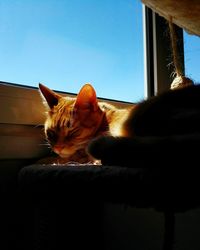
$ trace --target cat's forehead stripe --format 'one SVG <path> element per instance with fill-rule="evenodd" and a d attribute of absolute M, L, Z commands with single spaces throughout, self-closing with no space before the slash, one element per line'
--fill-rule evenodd
<path fill-rule="evenodd" d="M 72 110 L 74 102 L 74 99 L 70 98 L 63 98 L 59 101 L 58 105 L 54 108 L 54 114 L 51 120 L 51 126 L 54 127 L 62 127 L 67 126 L 68 123 L 70 119 L 71 110 Z"/>

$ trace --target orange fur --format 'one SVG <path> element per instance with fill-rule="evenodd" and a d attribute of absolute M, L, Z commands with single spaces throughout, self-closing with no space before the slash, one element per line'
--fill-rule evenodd
<path fill-rule="evenodd" d="M 45 123 L 44 125 L 46 138 L 50 144 L 52 149 L 60 158 L 59 163 L 75 161 L 81 163 L 93 162 L 94 160 L 87 154 L 86 149 L 90 141 L 98 136 L 108 134 L 115 136 L 121 135 L 121 125 L 127 117 L 129 113 L 128 109 L 119 109 L 105 102 L 98 102 L 94 88 L 89 84 L 85 84 L 81 89 L 76 98 L 64 97 L 47 88 L 46 86 L 39 84 L 40 91 L 45 100 L 48 107 L 48 111 Z"/>

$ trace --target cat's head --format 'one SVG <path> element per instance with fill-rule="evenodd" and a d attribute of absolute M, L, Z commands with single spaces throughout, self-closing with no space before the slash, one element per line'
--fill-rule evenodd
<path fill-rule="evenodd" d="M 39 84 L 40 93 L 41 93 L 45 101 L 45 105 L 46 105 L 48 109 L 47 116 L 44 126 L 45 134 L 47 139 L 50 144 L 53 151 L 63 158 L 66 158 L 72 155 L 77 151 L 81 149 L 85 148 L 89 141 L 97 134 L 99 129 L 106 127 L 105 120 L 105 115 L 103 111 L 99 107 L 95 91 L 91 84 L 85 84 L 78 93 L 77 97 L 73 98 L 69 97 L 65 97 L 57 93 L 43 85 Z"/>

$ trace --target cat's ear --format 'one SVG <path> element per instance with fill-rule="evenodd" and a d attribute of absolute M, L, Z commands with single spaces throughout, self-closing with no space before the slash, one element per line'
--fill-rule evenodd
<path fill-rule="evenodd" d="M 43 85 L 44 84 L 39 83 L 39 88 L 42 95 L 46 101 L 50 109 L 51 109 L 58 104 L 59 97 L 60 99 L 61 97 L 60 95 L 56 93 L 52 90 Z"/>
<path fill-rule="evenodd" d="M 75 108 L 89 109 L 93 109 L 91 110 L 96 111 L 98 107 L 98 104 L 95 90 L 92 86 L 91 84 L 85 84 L 81 89 L 78 94 L 77 97 L 75 105 Z"/>

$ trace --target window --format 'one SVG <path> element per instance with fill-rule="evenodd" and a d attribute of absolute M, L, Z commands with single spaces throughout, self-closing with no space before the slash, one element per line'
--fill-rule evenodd
<path fill-rule="evenodd" d="M 15 159 L 15 160 L 39 158 L 47 153 L 42 131 L 40 125 L 44 124 L 45 112 L 37 88 L 39 81 L 55 90 L 76 94 L 85 82 L 89 82 L 93 84 L 99 97 L 121 101 L 118 105 L 127 105 L 126 102 L 137 102 L 144 98 L 144 79 L 142 5 L 140 0 L 105 0 L 101 1 L 95 0 L 65 0 L 61 1 L 53 0 L 39 0 L 33 1 L 19 0 L 1 1 L 0 10 L 0 51 L 1 55 L 0 66 L 1 71 L 0 86 L 0 159 Z"/>
<path fill-rule="evenodd" d="M 185 59 L 184 57 L 185 63 L 185 72 L 186 76 L 190 77 L 194 82 L 199 83 L 200 83 L 200 71 L 198 65 L 199 65 L 200 51 L 200 39 L 198 36 L 190 35 L 186 32 L 184 32 L 184 53 Z"/>
<path fill-rule="evenodd" d="M 167 88 L 168 80 L 170 73 L 167 69 L 166 62 L 169 45 L 166 41 L 165 36 L 161 36 L 166 29 L 166 23 L 163 19 L 141 4 L 139 0 L 116 0 L 105 1 L 85 0 L 84 5 L 82 0 L 66 1 L 43 0 L 35 2 L 22 0 L 1 2 L 0 15 L 0 31 L 1 35 L 0 46 L 1 59 L 0 64 L 1 69 L 0 96 L 0 159 L 28 159 L 40 157 L 45 154 L 47 149 L 44 145 L 44 137 L 39 126 L 44 124 L 45 112 L 37 87 L 39 82 L 45 84 L 50 88 L 70 93 L 77 93 L 84 82 L 91 82 L 96 89 L 98 97 L 117 100 L 120 106 L 127 105 L 126 101 L 131 102 L 140 101 L 144 96 L 144 82 L 148 82 L 145 88 L 145 98 Z M 76 3 L 76 13 L 80 19 L 76 19 L 71 12 L 74 3 Z M 143 63 L 143 39 L 144 41 L 144 52 L 145 63 Z M 82 16 L 81 6 L 87 10 Z M 144 32 L 141 24 L 144 15 Z M 4 84 L 9 81 L 15 85 Z M 33 87 L 27 87 L 19 84 L 29 85 Z M 103 23 L 103 28 L 99 23 Z M 56 33 L 52 34 L 53 29 Z"/>
<path fill-rule="evenodd" d="M 30 1 L 22 0 L 1 1 L 0 16 L 0 49 L 1 59 L 0 64 L 2 81 L 37 87 L 39 82 L 45 84 L 50 88 L 57 90 L 73 93 L 77 93 L 82 85 L 87 82 L 92 83 L 96 90 L 99 97 L 131 102 L 136 102 L 144 98 L 143 36 L 142 23 L 142 5 L 140 0 L 111 0 L 107 1 L 91 0 L 67 0 L 63 1 L 51 0 L 47 1 L 43 0 Z"/>

